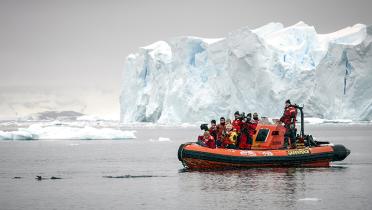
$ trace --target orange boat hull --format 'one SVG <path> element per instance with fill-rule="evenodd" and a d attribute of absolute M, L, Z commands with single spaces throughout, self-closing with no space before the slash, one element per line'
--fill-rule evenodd
<path fill-rule="evenodd" d="M 263 167 L 329 167 L 331 161 L 336 161 L 343 160 L 351 152 L 341 145 L 313 147 L 312 148 L 294 149 L 270 150 L 243 150 L 225 149 L 219 148 L 213 149 L 205 147 L 192 143 L 180 145 L 178 153 L 178 157 L 185 167 L 192 170 L 207 170 L 230 169 L 242 168 Z"/>

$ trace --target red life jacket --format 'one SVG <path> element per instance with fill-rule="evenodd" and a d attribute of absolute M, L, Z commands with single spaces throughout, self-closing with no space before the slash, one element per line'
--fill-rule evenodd
<path fill-rule="evenodd" d="M 288 127 L 293 124 L 295 127 L 297 113 L 297 109 L 293 106 L 291 105 L 287 107 L 286 107 L 284 111 L 283 115 L 280 119 L 280 121 L 284 123 L 286 127 Z"/>
<path fill-rule="evenodd" d="M 203 137 L 203 142 L 208 146 L 206 147 L 212 148 L 216 148 L 215 141 L 213 137 L 214 136 L 208 136 L 210 137 L 206 139 L 204 138 Z"/>
<path fill-rule="evenodd" d="M 239 119 L 235 119 L 235 121 L 234 119 L 232 123 L 233 129 L 236 129 L 237 133 L 240 133 L 242 121 Z"/>
<path fill-rule="evenodd" d="M 248 123 L 243 123 L 242 121 L 241 128 L 240 138 L 239 145 L 238 144 L 239 148 L 240 149 L 249 149 L 250 147 L 250 145 L 248 145 L 248 140 L 249 132 L 248 125 L 249 127 Z"/>
<path fill-rule="evenodd" d="M 255 120 L 254 118 L 252 121 L 252 122 L 257 125 L 259 123 L 259 119 Z"/>
<path fill-rule="evenodd" d="M 222 143 L 222 147 L 225 148 L 229 145 L 235 145 L 237 140 L 237 137 L 238 135 L 236 131 L 230 131 L 224 138 Z"/>
<path fill-rule="evenodd" d="M 217 127 L 217 140 L 221 141 L 223 140 L 222 137 L 223 133 L 226 132 L 226 124 L 222 125 L 223 124 L 218 124 Z"/>
<path fill-rule="evenodd" d="M 210 134 L 212 135 L 214 139 L 217 139 L 217 134 L 218 130 L 217 132 L 217 126 L 213 126 L 215 127 L 210 127 L 209 130 Z"/>
<path fill-rule="evenodd" d="M 248 130 L 249 134 L 251 137 L 255 134 L 258 122 L 259 121 L 251 120 L 250 124 L 249 122 L 248 125 Z"/>

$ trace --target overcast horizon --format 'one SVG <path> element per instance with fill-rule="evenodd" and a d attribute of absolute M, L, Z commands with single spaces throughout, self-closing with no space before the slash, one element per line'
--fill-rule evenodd
<path fill-rule="evenodd" d="M 165 40 L 176 36 L 189 35 L 210 38 L 225 37 L 230 31 L 247 26 L 253 29 L 271 22 L 280 22 L 287 26 L 303 21 L 315 27 L 318 33 L 330 33 L 358 23 L 372 25 L 371 1 L 366 0 L 356 1 L 280 1 L 211 1 L 174 1 L 170 0 L 152 1 L 74 1 L 18 0 L 12 1 L 0 0 L 0 109 L 0 117 L 16 115 L 36 111 L 51 109 L 61 103 L 54 102 L 40 108 L 38 101 L 55 100 L 51 95 L 57 95 L 58 101 L 74 101 L 80 104 L 80 108 L 94 104 L 88 113 L 94 113 L 97 107 L 100 113 L 107 111 L 111 117 L 119 112 L 118 103 L 121 75 L 126 55 L 137 52 L 139 47 L 148 45 L 159 40 Z M 47 95 L 35 97 L 39 90 L 47 91 Z M 36 90 L 29 91 L 22 87 L 32 87 Z M 28 106 L 31 111 L 24 111 Z M 66 109 L 75 108 L 66 106 Z"/>

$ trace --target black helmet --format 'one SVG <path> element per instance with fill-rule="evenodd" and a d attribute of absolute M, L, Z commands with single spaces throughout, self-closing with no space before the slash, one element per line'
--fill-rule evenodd
<path fill-rule="evenodd" d="M 233 114 L 236 115 L 240 115 L 239 111 L 237 111 Z"/>

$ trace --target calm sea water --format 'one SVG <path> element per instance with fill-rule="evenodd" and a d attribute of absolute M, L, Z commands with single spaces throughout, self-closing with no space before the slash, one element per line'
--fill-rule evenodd
<path fill-rule="evenodd" d="M 199 131 L 195 128 L 145 128 L 137 129 L 137 140 L 85 140 L 0 141 L 0 209 L 198 209 L 372 209 L 372 125 L 319 125 L 307 127 L 307 133 L 311 133 L 320 140 L 329 140 L 334 143 L 343 144 L 351 150 L 351 154 L 344 162 L 335 163 L 331 168 L 281 168 L 251 169 L 235 171 L 201 172 L 186 172 L 177 158 L 177 149 L 180 144 L 195 138 Z M 39 181 L 34 178 L 38 175 L 48 178 L 52 176 L 64 178 L 56 180 L 47 179 Z M 159 139 L 159 137 L 165 137 L 171 140 Z M 17 180 L 12 177 L 22 177 Z"/>

